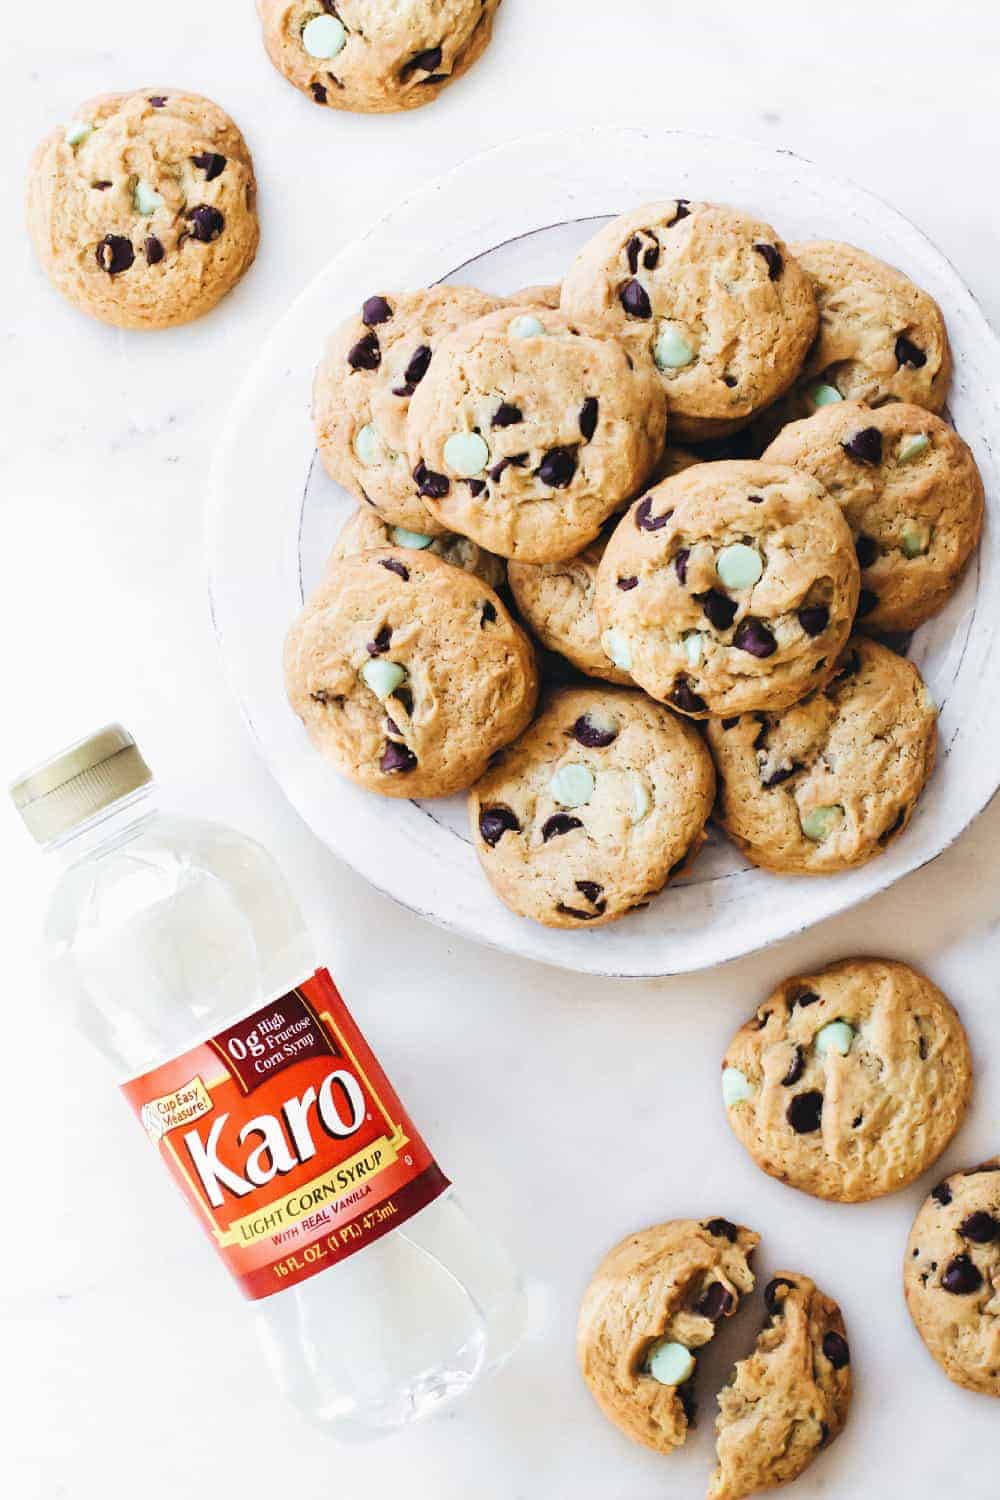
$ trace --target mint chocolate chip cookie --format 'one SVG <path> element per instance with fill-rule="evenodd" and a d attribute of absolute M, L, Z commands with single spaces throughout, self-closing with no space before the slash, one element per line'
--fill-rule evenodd
<path fill-rule="evenodd" d="M 254 260 L 259 239 L 254 169 L 246 143 L 233 121 L 212 101 L 183 91 L 152 88 L 131 93 L 103 95 L 87 102 L 42 142 L 35 154 L 28 182 L 28 226 L 38 258 L 56 289 L 78 308 L 101 321 L 129 329 L 156 329 L 189 322 L 207 312 L 240 280 Z"/>
<path fill-rule="evenodd" d="M 499 301 L 470 287 L 442 286 L 410 293 L 373 293 L 366 298 L 358 312 L 333 332 L 316 372 L 313 391 L 313 418 L 320 457 L 329 475 L 388 522 L 418 534 L 440 536 L 447 530 L 425 506 L 406 455 L 406 424 L 411 399 L 427 374 L 436 350 L 448 334 L 498 307 Z"/>
<path fill-rule="evenodd" d="M 475 848 L 486 875 L 499 897 L 516 912 L 553 928 L 581 928 L 605 925 L 644 903 L 694 857 L 704 840 L 704 827 L 712 807 L 714 779 L 710 758 L 696 730 L 637 692 L 594 687 L 557 690 L 528 731 L 499 755 L 470 793 L 469 810 Z"/>
<path fill-rule="evenodd" d="M 392 525 L 371 509 L 360 506 L 346 521 L 339 534 L 330 555 L 328 566 L 350 556 L 389 546 L 417 552 L 427 551 L 479 578 L 494 590 L 503 586 L 506 574 L 504 561 L 489 553 L 467 538 L 449 533 L 434 535 L 412 532 L 404 528 Z"/>
<path fill-rule="evenodd" d="M 764 462 L 791 464 L 818 479 L 842 507 L 853 534 L 862 571 L 858 618 L 866 629 L 909 632 L 940 609 L 950 596 L 979 540 L 984 512 L 984 487 L 972 453 L 957 433 L 938 417 L 920 407 L 897 400 L 876 409 L 843 400 L 825 406 L 808 419 L 788 425 L 763 454 Z"/>
<path fill-rule="evenodd" d="M 333 563 L 287 635 L 284 660 L 287 693 L 315 748 L 341 771 L 369 790 L 396 797 L 436 797 L 466 789 L 481 775 L 492 755 L 526 728 L 534 711 L 538 688 L 533 648 L 494 591 L 479 579 L 424 550 L 390 548 L 362 553 Z"/>
<path fill-rule="evenodd" d="M 662 454 L 666 423 L 665 402 L 653 370 L 636 365 L 620 342 L 599 335 L 545 307 L 508 306 L 457 329 L 441 342 L 428 372 L 411 400 L 407 424 L 409 464 L 417 491 L 442 529 L 461 532 L 495 553 L 519 561 L 539 563 L 572 558 L 596 537 L 604 521 L 636 492 Z"/>
<path fill-rule="evenodd" d="M 612 535 L 598 569 L 596 604 L 606 654 L 652 696 L 693 717 L 728 716 L 754 709 L 786 707 L 829 678 L 837 656 L 849 635 L 858 599 L 859 571 L 850 531 L 837 504 L 816 480 L 789 467 L 734 460 L 690 467 L 654 487 L 631 507 Z"/>
<path fill-rule="evenodd" d="M 859 957 L 783 981 L 732 1039 L 722 1062 L 727 1121 L 756 1164 L 772 1176 L 814 1196 L 842 1202 L 866 1201 L 905 1187 L 930 1167 L 946 1148 L 964 1118 L 972 1086 L 971 1058 L 964 1028 L 952 1005 L 935 985 L 904 963 Z M 733 1078 L 741 1080 L 742 1088 L 734 1094 Z"/>
<path fill-rule="evenodd" d="M 546 564 L 508 563 L 508 581 L 519 611 L 534 635 L 548 650 L 558 653 L 584 674 L 622 685 L 632 685 L 629 673 L 614 665 L 601 645 L 601 631 L 593 604 L 598 567 L 607 543 L 607 533 L 603 533 L 575 558 Z"/>
<path fill-rule="evenodd" d="M 277 70 L 318 105 L 359 112 L 391 112 L 417 108 L 435 99 L 447 86 L 471 67 L 488 45 L 500 0 L 396 0 L 390 5 L 378 0 L 257 0 L 266 50 Z"/>
<path fill-rule="evenodd" d="M 861 864 L 883 852 L 905 829 L 935 763 L 937 709 L 913 664 L 864 637 L 854 637 L 835 664 L 833 676 L 825 686 L 782 712 L 763 712 L 710 720 L 706 730 L 720 781 L 716 819 L 752 863 L 779 873 L 829 874 Z"/>
<path fill-rule="evenodd" d="M 817 309 L 810 283 L 772 227 L 734 209 L 718 205 L 672 200 L 645 205 L 606 224 L 582 249 L 562 284 L 562 306 L 567 316 L 595 321 L 626 343 L 640 367 L 652 369 L 668 398 L 672 437 L 698 441 L 734 432 L 784 393 L 796 379 L 817 328 Z"/>

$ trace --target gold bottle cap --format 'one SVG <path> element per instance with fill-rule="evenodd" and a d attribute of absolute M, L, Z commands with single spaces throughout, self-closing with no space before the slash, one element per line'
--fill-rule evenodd
<path fill-rule="evenodd" d="M 25 824 L 38 843 L 48 844 L 151 781 L 152 775 L 132 737 L 121 725 L 113 724 L 103 728 L 58 753 L 15 780 L 9 788 L 10 795 Z"/>

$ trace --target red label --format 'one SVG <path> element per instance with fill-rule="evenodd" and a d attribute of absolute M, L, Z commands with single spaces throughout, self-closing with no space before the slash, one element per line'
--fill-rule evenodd
<path fill-rule="evenodd" d="M 247 1296 L 260 1299 L 302 1281 L 378 1239 L 438 1197 L 449 1186 L 354 1022 L 327 971 L 319 970 L 311 979 L 185 1053 L 122 1086 L 124 1094 Z"/>

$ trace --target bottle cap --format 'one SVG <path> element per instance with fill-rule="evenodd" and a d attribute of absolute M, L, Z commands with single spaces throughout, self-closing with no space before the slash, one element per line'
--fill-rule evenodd
<path fill-rule="evenodd" d="M 15 780 L 9 788 L 10 795 L 25 824 L 38 843 L 47 845 L 152 780 L 152 774 L 142 757 L 133 738 L 121 725 L 113 724 L 99 730 L 58 753 Z"/>

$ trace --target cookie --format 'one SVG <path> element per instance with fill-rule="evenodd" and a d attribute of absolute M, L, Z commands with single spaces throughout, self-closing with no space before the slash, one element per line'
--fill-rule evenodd
<path fill-rule="evenodd" d="M 492 755 L 527 726 L 534 710 L 538 688 L 533 648 L 492 589 L 479 579 L 427 552 L 386 547 L 331 564 L 319 589 L 304 607 L 287 636 L 284 660 L 287 695 L 316 749 L 342 772 L 368 789 L 393 797 L 440 797 L 469 787 L 482 773 Z"/>
<path fill-rule="evenodd" d="M 569 317 L 595 320 L 626 343 L 641 367 L 653 368 L 668 398 L 672 438 L 702 440 L 738 429 L 785 392 L 797 376 L 817 328 L 817 310 L 811 285 L 771 226 L 727 206 L 670 200 L 645 205 L 606 224 L 581 250 L 562 284 L 562 308 Z"/>
<path fill-rule="evenodd" d="M 862 572 L 858 615 L 866 628 L 888 631 L 911 631 L 941 608 L 949 597 L 980 537 L 984 508 L 984 486 L 971 451 L 955 431 L 934 414 L 909 403 L 893 402 L 876 409 L 847 401 L 828 404 L 808 419 L 786 426 L 763 455 L 764 461 L 793 465 L 817 478 L 840 504 L 851 528 Z"/>
<path fill-rule="evenodd" d="M 760 1239 L 753 1231 L 721 1219 L 669 1221 L 630 1235 L 611 1250 L 598 1267 L 582 1299 L 577 1328 L 577 1354 L 583 1377 L 603 1414 L 629 1438 L 664 1455 L 683 1444 L 693 1417 L 694 1351 L 711 1341 L 720 1320 L 733 1314 L 755 1285 L 748 1261 Z"/>
<path fill-rule="evenodd" d="M 959 1017 L 945 996 L 926 978 L 900 962 L 861 958 L 842 961 L 812 974 L 796 976 L 781 984 L 736 1034 L 726 1052 L 723 1067 L 723 1092 L 730 1126 L 760 1169 L 813 1196 L 844 1202 L 866 1201 L 897 1190 L 915 1180 L 942 1154 L 961 1123 L 969 1101 L 973 1076 L 968 1043 Z"/>
<path fill-rule="evenodd" d="M 904 1259 L 903 1280 L 907 1306 L 923 1342 L 951 1381 L 970 1390 L 1000 1398 L 1000 1157 L 967 1171 L 953 1173 L 934 1189 L 915 1218 Z"/>
<path fill-rule="evenodd" d="M 409 463 L 421 495 L 441 527 L 462 533 L 499 555 L 525 562 L 559 561 L 576 555 L 597 535 L 603 522 L 638 490 L 663 451 L 666 407 L 653 368 L 639 368 L 618 341 L 598 336 L 549 309 L 505 308 L 460 328 L 443 340 L 411 403 L 407 424 Z"/>
<path fill-rule="evenodd" d="M 328 565 L 357 554 L 390 546 L 412 551 L 427 551 L 479 578 L 495 590 L 503 586 L 506 574 L 503 560 L 484 550 L 467 538 L 449 533 L 433 536 L 411 532 L 399 527 L 392 526 L 371 509 L 360 507 L 345 522 L 332 549 Z"/>
<path fill-rule="evenodd" d="M 906 829 L 917 800 L 933 769 L 936 746 L 936 708 L 914 665 L 873 641 L 856 636 L 838 662 L 834 675 L 826 687 L 781 713 L 761 713 L 710 721 L 707 731 L 720 782 L 715 818 L 753 864 L 779 873 L 826 874 L 855 867 L 878 855 Z"/>
<path fill-rule="evenodd" d="M 186 323 L 206 313 L 242 278 L 254 260 L 259 239 L 254 171 L 250 153 L 237 126 L 217 105 L 200 96 L 176 90 L 152 88 L 131 93 L 101 95 L 81 106 L 72 120 L 53 131 L 35 152 L 28 183 L 28 227 L 38 258 L 54 286 L 74 305 L 101 321 L 129 329 L 155 329 Z"/>
<path fill-rule="evenodd" d="M 638 693 L 608 688 L 588 687 L 557 689 L 529 730 L 499 756 L 470 793 L 469 808 L 474 845 L 488 879 L 499 897 L 515 911 L 548 927 L 575 928 L 605 925 L 644 903 L 699 851 L 712 804 L 715 780 L 709 755 L 695 729 Z"/>
<path fill-rule="evenodd" d="M 406 457 L 406 422 L 412 395 L 425 376 L 438 345 L 452 331 L 496 308 L 500 301 L 469 287 L 440 286 L 410 293 L 370 294 L 356 316 L 347 320 L 332 334 L 316 373 L 313 390 L 313 419 L 319 453 L 329 475 L 362 502 L 372 507 L 390 523 L 424 535 L 442 535 L 448 530 L 429 511 L 420 497 Z"/>
<path fill-rule="evenodd" d="M 535 637 L 550 651 L 558 653 L 584 674 L 622 685 L 631 685 L 632 679 L 628 673 L 613 665 L 601 646 L 601 632 L 594 607 L 594 592 L 598 566 L 607 543 L 607 533 L 603 533 L 574 559 L 545 564 L 509 563 L 507 571 L 509 584 L 519 611 Z"/>
<path fill-rule="evenodd" d="M 730 1383 L 719 1392 L 716 1431 L 718 1461 L 709 1486 L 708 1500 L 734 1500 L 782 1485 L 798 1477 L 843 1429 L 848 1415 L 852 1390 L 850 1351 L 841 1309 L 808 1278 L 796 1272 L 781 1272 L 770 1281 L 763 1294 L 768 1317 L 751 1354 L 736 1364 Z"/>
<path fill-rule="evenodd" d="M 850 245 L 829 241 L 793 243 L 790 249 L 812 284 L 819 310 L 819 333 L 790 396 L 761 421 L 761 437 L 768 442 L 784 424 L 813 414 L 818 409 L 841 400 L 859 401 L 875 408 L 896 400 L 939 413 L 945 404 L 952 366 L 947 330 L 938 304 L 899 270 Z"/>
<path fill-rule="evenodd" d="M 560 304 L 561 288 L 560 284 L 540 284 L 525 287 L 510 295 L 506 300 L 510 305 L 535 307 L 539 306 L 553 310 L 558 310 Z"/>
<path fill-rule="evenodd" d="M 859 571 L 850 532 L 839 507 L 815 479 L 791 468 L 737 460 L 693 466 L 656 486 L 635 504 L 614 530 L 599 567 L 595 601 L 605 652 L 650 695 L 692 717 L 727 716 L 754 709 L 786 707 L 831 676 L 837 655 L 849 636 L 858 596 Z"/>
<path fill-rule="evenodd" d="M 380 0 L 257 0 L 265 47 L 274 66 L 289 81 L 318 104 L 335 109 L 362 112 L 393 112 L 417 108 L 434 100 L 451 82 L 467 71 L 488 46 L 500 0 L 393 0 L 391 6 Z"/>

